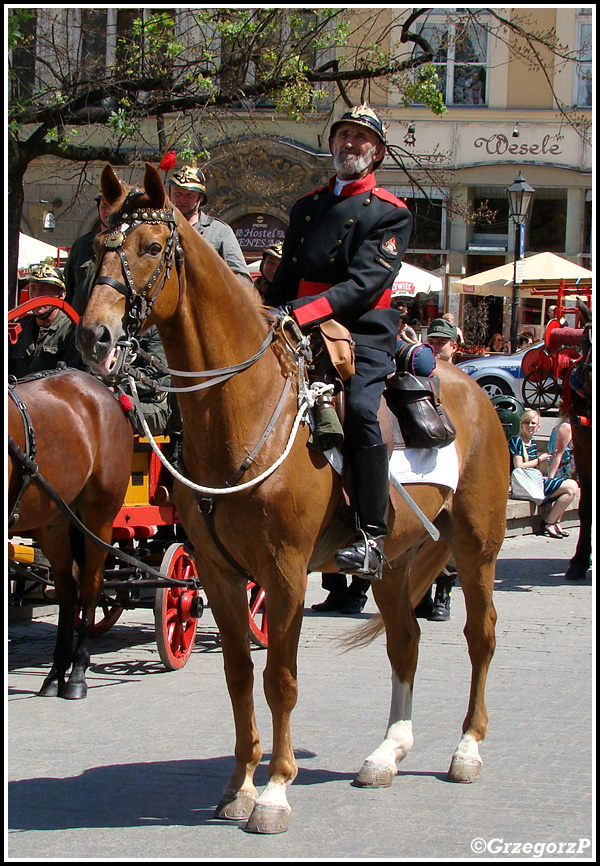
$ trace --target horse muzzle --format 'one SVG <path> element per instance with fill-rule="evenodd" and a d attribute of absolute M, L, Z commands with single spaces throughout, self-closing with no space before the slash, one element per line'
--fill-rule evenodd
<path fill-rule="evenodd" d="M 93 326 L 85 325 L 83 319 L 77 324 L 75 340 L 76 347 L 85 363 L 95 368 L 102 374 L 107 375 L 111 370 L 114 360 L 117 340 L 106 324 L 97 324 Z"/>

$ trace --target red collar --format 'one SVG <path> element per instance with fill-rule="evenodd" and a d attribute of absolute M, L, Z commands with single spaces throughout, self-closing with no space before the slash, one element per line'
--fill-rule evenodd
<path fill-rule="evenodd" d="M 347 184 L 344 186 L 339 194 L 341 196 L 349 196 L 361 194 L 372 190 L 376 185 L 376 180 L 374 172 L 371 172 L 363 178 L 362 178 Z M 332 194 L 335 186 L 336 177 L 332 177 L 329 182 L 329 190 Z"/>

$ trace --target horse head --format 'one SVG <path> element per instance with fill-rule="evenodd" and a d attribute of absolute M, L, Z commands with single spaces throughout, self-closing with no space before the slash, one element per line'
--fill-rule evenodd
<path fill-rule="evenodd" d="M 90 297 L 86 310 L 77 327 L 76 340 L 84 361 L 105 375 L 109 373 L 115 360 L 117 343 L 137 335 L 151 323 L 172 316 L 178 302 L 182 257 L 177 228 L 179 217 L 168 198 L 158 171 L 147 162 L 143 190 L 122 183 L 108 164 L 101 174 L 101 193 L 110 206 L 109 227 L 96 236 L 95 245 L 97 265 Z"/>

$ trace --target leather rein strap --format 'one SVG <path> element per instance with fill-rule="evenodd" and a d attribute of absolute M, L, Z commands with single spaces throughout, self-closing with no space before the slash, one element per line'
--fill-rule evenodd
<path fill-rule="evenodd" d="M 25 437 L 25 453 L 20 449 L 12 437 L 8 435 L 8 448 L 19 461 L 22 471 L 21 485 L 8 518 L 8 526 L 11 530 L 19 519 L 18 506 L 33 476 L 38 470 L 35 458 L 37 449 L 35 434 L 26 405 L 15 390 L 15 384 L 9 381 L 8 386 L 8 392 L 19 410 L 23 420 Z M 19 454 L 24 456 L 24 460 L 20 459 Z"/>

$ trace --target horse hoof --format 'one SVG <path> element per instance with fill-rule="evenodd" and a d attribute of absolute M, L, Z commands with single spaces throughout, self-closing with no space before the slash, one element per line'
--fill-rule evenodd
<path fill-rule="evenodd" d="M 54 680 L 47 683 L 44 683 L 38 693 L 37 692 L 38 696 L 47 697 L 57 697 L 59 692 L 58 681 Z"/>
<path fill-rule="evenodd" d="M 366 760 L 351 784 L 356 787 L 390 787 L 397 772 L 396 767 L 393 768 L 387 765 L 379 764 Z"/>
<path fill-rule="evenodd" d="M 276 834 L 285 832 L 288 828 L 291 810 L 287 807 L 256 803 L 247 823 L 243 828 L 245 832 L 263 834 Z"/>
<path fill-rule="evenodd" d="M 482 762 L 463 755 L 454 755 L 447 775 L 447 781 L 452 782 L 459 782 L 470 783 L 478 781 L 481 777 L 482 771 Z"/>
<path fill-rule="evenodd" d="M 86 698 L 87 694 L 87 685 L 84 683 L 76 683 L 68 682 L 63 688 L 59 690 L 59 697 L 68 700 L 78 700 Z"/>
<path fill-rule="evenodd" d="M 251 815 L 256 803 L 257 794 L 246 791 L 225 792 L 215 811 L 215 817 L 227 820 L 247 820 Z"/>

